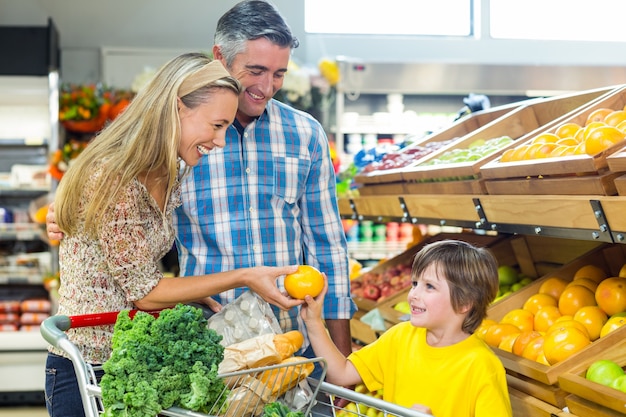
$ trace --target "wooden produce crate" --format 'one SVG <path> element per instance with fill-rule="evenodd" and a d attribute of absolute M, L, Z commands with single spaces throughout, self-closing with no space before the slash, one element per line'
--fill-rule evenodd
<path fill-rule="evenodd" d="M 622 367 L 626 366 L 626 333 L 614 331 L 605 336 L 606 340 L 607 348 L 593 354 L 587 353 L 580 358 L 574 367 L 558 376 L 558 381 L 561 389 L 576 396 L 571 401 L 580 403 L 579 399 L 583 399 L 593 403 L 594 408 L 601 409 L 610 409 L 617 413 L 609 414 L 610 415 L 626 416 L 626 393 L 585 379 L 585 374 L 589 366 L 594 362 L 602 359 L 611 360 L 617 363 Z M 580 416 L 587 416 L 591 414 L 584 412 Z M 566 404 L 568 400 L 566 396 Z"/>
<path fill-rule="evenodd" d="M 547 98 L 527 104 L 464 136 L 450 146 L 441 149 L 431 154 L 414 166 L 402 169 L 402 177 L 406 183 L 405 188 L 407 194 L 427 194 L 436 192 L 454 194 L 486 194 L 487 190 L 482 180 L 481 167 L 496 159 L 506 150 L 514 147 L 541 132 L 559 124 L 565 119 L 576 113 L 580 109 L 588 106 L 613 89 L 603 88 Z M 495 149 L 475 161 L 427 165 L 432 161 L 449 151 L 467 149 L 470 145 L 481 139 L 486 140 L 503 137 L 508 136 L 514 140 L 511 144 L 499 149 Z"/>
<path fill-rule="evenodd" d="M 580 417 L 624 417 L 626 414 L 618 412 L 604 406 L 600 405 L 595 402 L 584 399 L 572 394 L 566 397 L 566 405 L 570 411 Z"/>
<path fill-rule="evenodd" d="M 626 338 L 626 327 L 615 331 L 595 341 L 567 359 L 550 366 L 539 363 L 496 348 L 492 348 L 501 360 L 513 384 L 519 389 L 554 405 L 562 407 L 567 393 L 558 386 L 558 376 L 573 369 L 583 360 L 605 350 L 614 343 L 616 338 Z M 558 269 L 554 270 L 508 297 L 490 307 L 488 311 L 488 318 L 499 322 L 507 312 L 517 308 L 521 308 L 528 297 L 536 293 L 544 281 L 553 276 L 562 278 L 571 282 L 576 271 L 585 265 L 591 264 L 601 267 L 610 275 L 617 276 L 621 267 L 626 261 L 626 246 L 618 244 L 602 244 Z"/>
<path fill-rule="evenodd" d="M 513 413 L 513 417 L 526 417 L 530 416 L 535 417 L 580 417 L 564 411 L 563 410 L 545 402 L 540 400 L 533 396 L 518 390 L 509 386 L 509 394 Z"/>
<path fill-rule="evenodd" d="M 621 196 L 626 196 L 626 174 L 623 174 L 614 179 L 614 184 L 616 190 L 616 193 Z"/>
<path fill-rule="evenodd" d="M 558 269 L 582 255 L 599 246 L 599 243 L 588 241 L 567 240 L 541 236 L 528 236 L 520 235 L 498 241 L 489 246 L 489 250 L 493 253 L 497 260 L 499 265 L 507 265 L 512 266 L 525 275 L 534 279 L 540 278 Z M 401 299 L 384 300 L 378 307 L 385 320 L 391 323 L 398 323 L 405 320 L 402 313 L 393 308 L 400 301 L 405 300 L 408 293 Z M 495 302 L 492 306 L 506 301 L 508 297 Z M 516 295 L 515 292 L 509 297 Z"/>
<path fill-rule="evenodd" d="M 588 195 L 612 195 L 616 194 L 614 179 L 620 175 L 608 169 L 608 157 L 625 146 L 626 139 L 595 155 L 576 155 L 528 160 L 521 161 L 501 162 L 499 158 L 494 159 L 480 168 L 481 177 L 485 179 L 485 185 L 488 194 L 527 194 Z M 530 135 L 526 135 L 516 146 L 530 143 L 538 133 L 554 133 L 561 124 L 571 122 L 584 126 L 589 115 L 594 111 L 601 108 L 622 109 L 626 104 L 626 87 L 622 86 L 598 98 L 592 102 L 543 129 Z"/>
<path fill-rule="evenodd" d="M 413 151 L 420 146 L 426 146 L 435 142 L 449 141 L 459 139 L 469 133 L 497 119 L 521 106 L 525 102 L 520 102 L 497 107 L 470 114 L 456 121 L 448 127 L 433 133 L 398 151 L 399 154 L 405 154 Z M 427 157 L 423 157 L 414 159 L 409 165 L 400 168 L 376 170 L 370 172 L 357 174 L 354 180 L 357 184 L 362 184 L 368 187 L 372 184 L 387 183 L 394 183 L 403 181 L 401 173 L 406 167 L 416 165 Z"/>
<path fill-rule="evenodd" d="M 626 146 L 615 153 L 610 155 L 606 158 L 609 170 L 612 173 L 617 176 L 614 178 L 615 193 L 621 196 L 626 195 Z"/>

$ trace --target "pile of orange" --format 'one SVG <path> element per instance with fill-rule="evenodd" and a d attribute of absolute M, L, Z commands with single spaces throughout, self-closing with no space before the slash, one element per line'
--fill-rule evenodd
<path fill-rule="evenodd" d="M 583 125 L 573 122 L 565 122 L 552 131 L 542 133 L 514 148 L 506 150 L 500 158 L 500 162 L 509 162 L 574 155 L 595 155 L 622 141 L 626 138 L 626 105 L 623 109 L 616 110 L 609 108 L 599 108 L 589 113 Z"/>
<path fill-rule="evenodd" d="M 520 308 L 513 309 L 504 315 L 500 321 L 486 319 L 475 333 L 489 345 L 550 366 L 564 360 L 610 332 L 626 324 L 626 263 L 617 277 L 610 277 L 604 269 L 596 265 L 588 264 L 578 268 L 570 280 L 555 276 L 549 277 L 543 280 L 536 293 L 529 296 Z"/>

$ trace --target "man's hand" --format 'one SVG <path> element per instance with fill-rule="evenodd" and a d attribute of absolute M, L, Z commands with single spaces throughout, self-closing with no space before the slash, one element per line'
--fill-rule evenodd
<path fill-rule="evenodd" d="M 63 239 L 64 233 L 60 229 L 55 220 L 56 220 L 54 212 L 54 202 L 51 202 L 48 208 L 48 212 L 46 216 L 46 229 L 48 238 L 52 241 L 57 240 L 57 241 Z"/>

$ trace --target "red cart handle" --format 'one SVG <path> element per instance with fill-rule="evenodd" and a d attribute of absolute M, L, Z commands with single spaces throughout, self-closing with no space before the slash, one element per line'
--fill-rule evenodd
<path fill-rule="evenodd" d="M 107 325 L 115 324 L 119 313 L 119 311 L 112 312 L 97 313 L 81 315 L 69 316 L 70 324 L 70 328 L 85 327 Z M 157 317 L 161 310 L 147 311 L 134 309 L 129 311 L 129 315 L 132 319 L 139 310 Z"/>

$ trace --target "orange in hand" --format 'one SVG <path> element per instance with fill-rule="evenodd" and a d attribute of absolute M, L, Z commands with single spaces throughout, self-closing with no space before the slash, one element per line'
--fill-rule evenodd
<path fill-rule="evenodd" d="M 296 299 L 304 299 L 306 295 L 309 295 L 315 297 L 320 294 L 324 287 L 324 279 L 320 271 L 313 267 L 308 265 L 300 265 L 295 273 L 286 275 L 284 281 L 285 289 L 290 296 Z"/>

